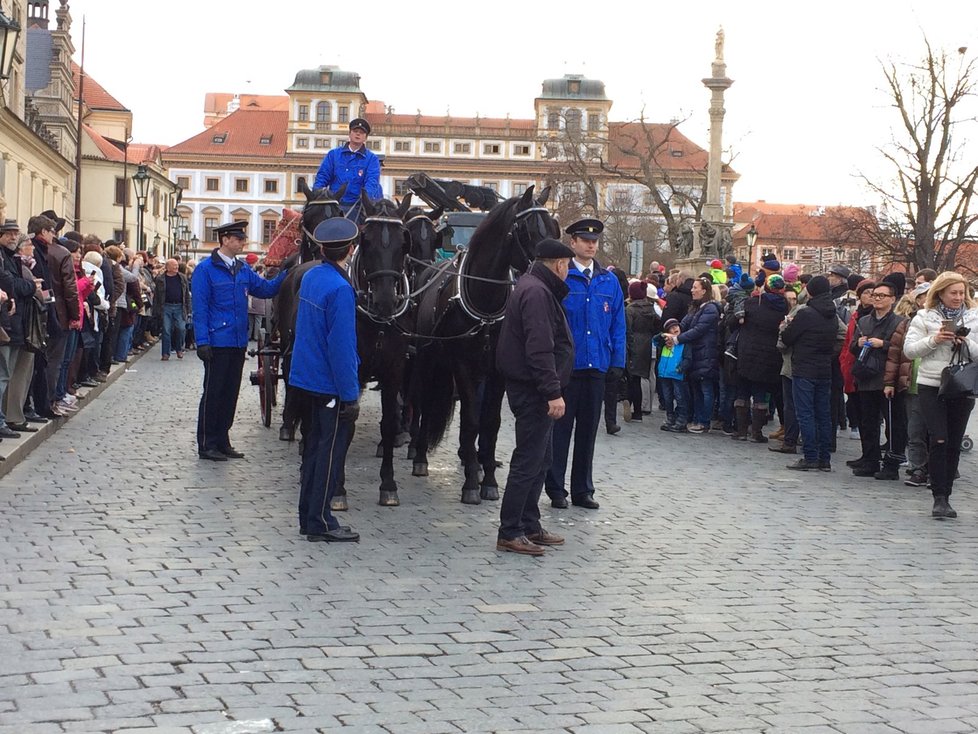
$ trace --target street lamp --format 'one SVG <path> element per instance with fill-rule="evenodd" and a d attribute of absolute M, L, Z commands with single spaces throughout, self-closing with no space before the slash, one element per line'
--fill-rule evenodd
<path fill-rule="evenodd" d="M 197 250 L 200 244 L 200 240 L 198 236 L 194 234 L 191 240 L 192 247 L 193 249 L 196 258 Z"/>
<path fill-rule="evenodd" d="M 748 248 L 748 269 L 752 268 L 755 261 L 754 256 L 754 249 L 758 235 L 754 222 L 752 222 L 750 227 L 746 234 L 746 240 Z"/>
<path fill-rule="evenodd" d="M 12 67 L 13 59 L 16 48 L 19 35 L 21 31 L 21 27 L 17 21 L 7 18 L 0 10 L 0 79 L 6 79 L 10 76 Z"/>
<path fill-rule="evenodd" d="M 153 242 L 154 248 L 154 254 L 158 254 L 161 238 L 160 233 L 155 233 Z"/>
<path fill-rule="evenodd" d="M 145 250 L 145 236 L 143 230 L 143 214 L 146 203 L 150 178 L 145 165 L 139 165 L 136 174 L 132 176 L 137 202 L 137 215 L 138 221 L 137 225 L 138 229 L 137 240 L 139 250 Z"/>

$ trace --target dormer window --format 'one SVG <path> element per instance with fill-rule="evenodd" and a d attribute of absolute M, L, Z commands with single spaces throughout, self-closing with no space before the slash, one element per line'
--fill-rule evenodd
<path fill-rule="evenodd" d="M 682 149 L 675 149 L 675 148 L 671 150 L 671 155 L 675 158 L 679 158 L 683 157 L 684 153 Z"/>
<path fill-rule="evenodd" d="M 332 74 L 329 70 L 321 73 L 321 83 L 327 86 L 331 85 Z"/>
<path fill-rule="evenodd" d="M 213 144 L 225 144 L 227 137 L 227 133 L 223 133 L 219 134 L 215 134 L 212 139 Z"/>
<path fill-rule="evenodd" d="M 570 80 L 568 83 L 568 90 L 569 94 L 580 94 L 580 80 Z"/>
<path fill-rule="evenodd" d="M 270 145 L 272 140 L 272 135 L 264 135 L 260 137 L 259 144 L 265 146 Z"/>

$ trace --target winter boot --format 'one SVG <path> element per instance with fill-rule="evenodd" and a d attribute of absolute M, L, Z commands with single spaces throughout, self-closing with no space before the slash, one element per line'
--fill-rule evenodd
<path fill-rule="evenodd" d="M 899 480 L 899 465 L 891 464 L 884 462 L 881 470 L 874 474 L 874 478 L 878 480 Z"/>
<path fill-rule="evenodd" d="M 749 420 L 749 410 L 746 404 L 739 400 L 734 402 L 735 416 L 735 430 L 731 438 L 737 441 L 746 441 L 747 437 Z"/>
<path fill-rule="evenodd" d="M 757 443 L 768 443 L 768 438 L 762 434 L 762 430 L 767 421 L 768 415 L 768 406 L 765 404 L 755 404 L 751 414 L 751 430 L 750 441 Z"/>
<path fill-rule="evenodd" d="M 940 519 L 949 518 L 956 518 L 958 513 L 950 506 L 948 495 L 934 495 L 934 504 L 932 512 L 932 517 Z"/>

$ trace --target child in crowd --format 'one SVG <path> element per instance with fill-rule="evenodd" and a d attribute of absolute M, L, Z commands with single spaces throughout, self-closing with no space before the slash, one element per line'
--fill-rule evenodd
<path fill-rule="evenodd" d="M 677 336 L 681 333 L 679 321 L 675 319 L 668 319 L 663 326 L 663 334 L 652 338 L 657 351 L 657 377 L 661 382 L 667 417 L 666 423 L 661 426 L 661 430 L 680 433 L 686 432 L 690 414 L 690 398 L 685 376 L 690 366 L 691 354 L 687 354 L 684 343 L 669 347 L 665 342 L 665 334 Z"/>

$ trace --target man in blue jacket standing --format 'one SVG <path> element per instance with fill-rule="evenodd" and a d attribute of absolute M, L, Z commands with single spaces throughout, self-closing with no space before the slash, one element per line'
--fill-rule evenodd
<path fill-rule="evenodd" d="M 362 189 L 373 200 L 383 199 L 383 192 L 380 183 L 380 162 L 377 156 L 365 146 L 371 130 L 369 123 L 364 118 L 356 118 L 349 123 L 349 140 L 341 146 L 330 150 L 324 158 L 317 173 L 313 189 L 327 188 L 334 190 L 344 183 L 348 186 L 340 202 L 342 209 L 349 219 L 362 224 L 359 203 Z"/>
<path fill-rule="evenodd" d="M 244 250 L 247 222 L 233 222 L 214 229 L 220 246 L 193 271 L 192 282 L 193 321 L 198 356 L 204 363 L 204 385 L 198 414 L 197 435 L 199 458 L 215 461 L 226 461 L 230 458 L 243 458 L 244 454 L 236 450 L 230 443 L 229 432 L 234 419 L 248 339 L 248 295 L 270 299 L 277 294 L 286 274 L 285 269 L 273 280 L 265 281 L 236 256 Z"/>
<path fill-rule="evenodd" d="M 330 510 L 338 476 L 344 465 L 352 428 L 359 414 L 358 357 L 356 331 L 356 298 L 345 267 L 358 233 L 358 227 L 349 219 L 331 218 L 317 226 L 312 238 L 322 247 L 324 262 L 306 272 L 301 282 L 295 330 L 295 342 L 289 377 L 290 389 L 299 389 L 310 409 L 310 425 L 305 435 L 300 473 L 301 485 L 298 510 L 300 531 L 311 542 L 347 542 L 359 540 L 359 535 L 346 526 L 341 526 Z"/>
<path fill-rule="evenodd" d="M 617 278 L 595 260 L 603 224 L 597 219 L 582 219 L 570 225 L 565 231 L 571 238 L 571 248 L 574 252 L 566 281 L 570 293 L 562 301 L 575 343 L 574 369 L 569 384 L 564 391 L 566 413 L 555 424 L 553 432 L 553 463 L 546 477 L 546 490 L 554 508 L 568 507 L 565 480 L 567 462 L 572 432 L 574 437 L 574 449 L 570 483 L 570 497 L 573 505 L 595 510 L 600 506 L 594 499 L 592 469 L 595 439 L 601 418 L 606 378 L 610 370 L 617 371 L 619 377 L 625 365 L 625 332 L 624 297 Z"/>

